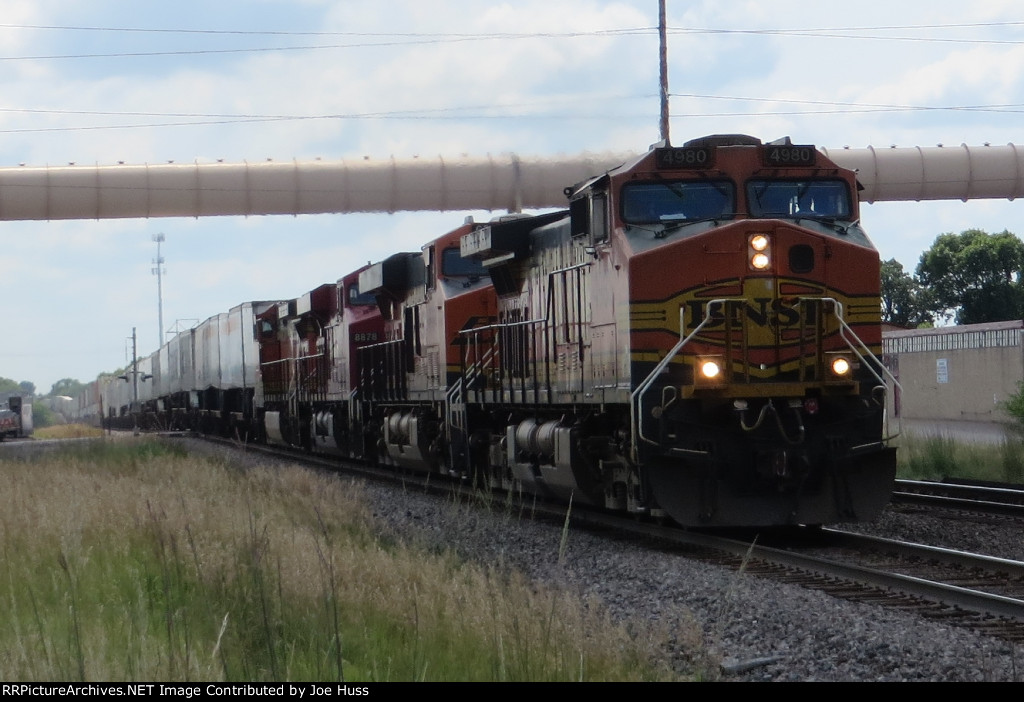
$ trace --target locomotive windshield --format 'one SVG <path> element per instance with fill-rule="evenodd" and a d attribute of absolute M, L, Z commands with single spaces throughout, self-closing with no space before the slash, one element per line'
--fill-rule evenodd
<path fill-rule="evenodd" d="M 369 305 L 376 305 L 377 303 L 375 294 L 369 293 L 364 294 L 359 292 L 358 284 L 350 284 L 348 288 L 348 301 L 350 306 Z"/>
<path fill-rule="evenodd" d="M 489 277 L 488 269 L 480 262 L 470 258 L 463 258 L 460 249 L 456 247 L 451 247 L 444 250 L 442 256 L 442 275 L 446 277 L 464 276 L 477 279 Z"/>
<path fill-rule="evenodd" d="M 845 183 L 837 180 L 789 181 L 767 180 L 750 180 L 746 185 L 750 215 L 756 217 L 817 217 L 838 220 L 849 220 L 852 211 L 849 193 Z"/>
<path fill-rule="evenodd" d="M 624 185 L 622 189 L 622 215 L 624 222 L 632 224 L 645 224 L 712 219 L 732 216 L 735 211 L 735 192 L 733 184 L 729 181 L 702 180 L 698 181 L 675 181 L 632 183 Z"/>

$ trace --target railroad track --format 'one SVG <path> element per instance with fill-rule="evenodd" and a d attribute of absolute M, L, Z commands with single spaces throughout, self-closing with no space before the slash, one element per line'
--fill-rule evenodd
<path fill-rule="evenodd" d="M 816 589 L 840 598 L 905 610 L 1015 642 L 1024 641 L 1024 562 L 1016 561 L 828 529 L 797 529 L 742 535 L 680 530 L 670 526 L 639 523 L 616 525 L 604 515 L 588 515 L 580 519 L 625 530 L 690 548 L 694 557 L 730 567 L 743 572 Z"/>
<path fill-rule="evenodd" d="M 1017 486 L 1002 485 L 998 486 L 963 483 L 897 480 L 892 500 L 893 504 L 919 506 L 930 508 L 943 508 L 975 512 L 992 516 L 1007 517 L 1024 520 L 1024 490 Z"/>

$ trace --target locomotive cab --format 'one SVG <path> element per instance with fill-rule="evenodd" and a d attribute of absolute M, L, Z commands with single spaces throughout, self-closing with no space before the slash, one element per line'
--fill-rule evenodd
<path fill-rule="evenodd" d="M 370 267 L 359 278 L 360 289 L 376 295 L 385 320 L 385 341 L 360 349 L 361 392 L 374 406 L 376 414 L 371 423 L 376 428 L 379 461 L 406 468 L 464 476 L 469 473 L 466 419 L 462 378 L 467 330 L 488 329 L 496 317 L 495 291 L 486 266 L 462 256 L 461 238 L 481 228 L 470 220 L 465 225 L 425 245 L 419 253 L 398 254 Z"/>
<path fill-rule="evenodd" d="M 752 524 L 813 523 L 874 518 L 887 503 L 895 470 L 895 456 L 882 437 L 886 371 L 876 356 L 880 349 L 879 258 L 858 222 L 855 175 L 837 168 L 811 146 L 724 141 L 720 138 L 656 150 L 628 172 L 611 177 L 620 195 L 616 226 L 630 247 L 630 307 L 634 388 L 631 399 L 634 455 L 662 509 L 688 523 Z"/>

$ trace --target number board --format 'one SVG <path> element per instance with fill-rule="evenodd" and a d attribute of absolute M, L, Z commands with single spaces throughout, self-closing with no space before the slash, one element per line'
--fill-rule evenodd
<path fill-rule="evenodd" d="M 707 147 L 672 147 L 655 149 L 657 167 L 667 169 L 704 169 L 712 167 L 714 162 L 714 150 Z"/>
<path fill-rule="evenodd" d="M 763 166 L 815 166 L 817 151 L 813 145 L 768 145 L 763 148 Z"/>

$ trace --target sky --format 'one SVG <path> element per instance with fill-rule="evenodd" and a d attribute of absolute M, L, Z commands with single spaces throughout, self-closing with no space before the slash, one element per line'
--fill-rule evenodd
<path fill-rule="evenodd" d="M 0 0 L 0 166 L 188 162 L 481 156 L 514 153 L 525 157 L 644 151 L 659 138 L 658 4 L 656 0 L 511 0 L 505 3 L 458 0 L 231 0 L 154 3 L 120 0 Z M 668 66 L 672 142 L 728 131 L 833 148 L 1024 143 L 1024 4 L 1010 0 L 926 1 L 667 0 Z M 0 377 L 32 382 L 43 393 L 62 377 L 86 381 L 129 362 L 134 328 L 139 356 L 149 355 L 171 334 L 248 300 L 290 299 L 393 252 L 411 250 L 462 223 L 469 213 L 483 221 L 499 213 L 445 212 L 33 222 L 0 222 Z M 861 220 L 885 261 L 895 257 L 909 272 L 939 234 L 975 228 L 1024 234 L 1024 203 L 981 201 L 864 204 Z M 153 274 L 159 233 L 165 274 Z"/>

